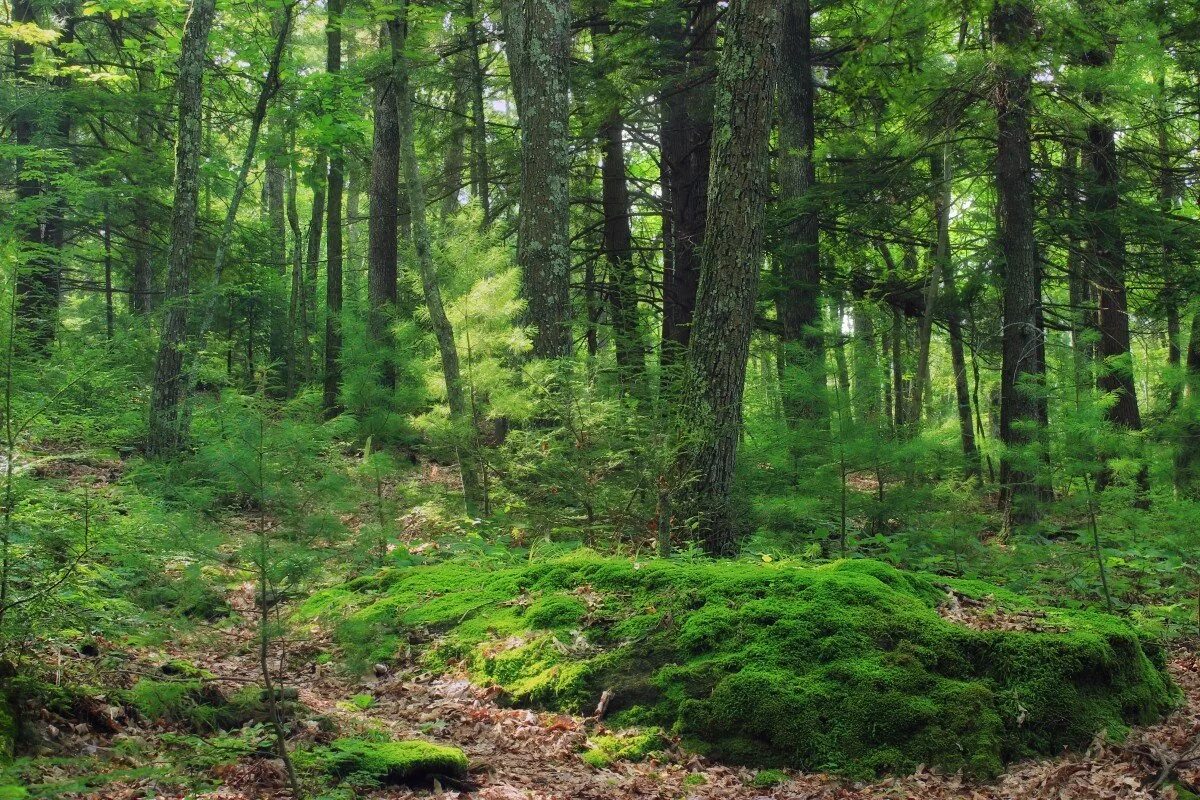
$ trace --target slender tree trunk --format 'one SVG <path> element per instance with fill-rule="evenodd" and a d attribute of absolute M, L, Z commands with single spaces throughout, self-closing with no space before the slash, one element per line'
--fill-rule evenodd
<path fill-rule="evenodd" d="M 483 500 L 483 489 L 476 461 L 478 454 L 474 452 L 473 420 L 461 378 L 459 358 L 453 328 L 444 308 L 431 248 L 431 240 L 426 217 L 426 200 L 415 146 L 412 92 L 405 49 L 407 25 L 404 19 L 406 7 L 402 7 L 400 19 L 393 26 L 393 52 L 396 59 L 396 93 L 398 109 L 400 146 L 412 220 L 413 239 L 426 305 L 437 342 L 442 365 L 451 420 L 458 432 L 465 436 L 465 443 L 459 446 L 459 460 L 467 515 L 474 516 L 479 513 Z"/>
<path fill-rule="evenodd" d="M 270 238 L 271 267 L 266 276 L 268 290 L 262 295 L 268 309 L 269 321 L 268 343 L 271 379 L 268 383 L 269 392 L 277 396 L 286 395 L 287 377 L 287 318 L 284 300 L 287 296 L 287 227 L 285 201 L 287 160 L 285 150 L 285 141 L 279 120 L 274 118 L 271 122 L 270 150 L 267 154 L 264 187 L 267 203 L 267 216 Z"/>
<path fill-rule="evenodd" d="M 286 212 L 292 240 L 291 270 L 286 342 L 286 395 L 290 398 L 296 394 L 301 376 L 298 360 L 302 351 L 298 347 L 297 337 L 303 333 L 302 319 L 304 303 L 304 243 L 297 202 L 298 178 L 296 167 L 292 162 L 288 174 Z M 291 137 L 291 150 L 295 155 L 295 136 L 294 131 Z"/>
<path fill-rule="evenodd" d="M 313 351 L 318 320 L 316 302 L 323 229 L 326 211 L 325 204 L 328 179 L 328 155 L 322 150 L 316 158 L 309 172 L 308 184 L 313 194 L 311 213 L 307 230 L 304 289 L 300 326 L 301 334 L 301 356 L 303 364 L 303 378 L 310 381 L 317 375 L 315 355 Z"/>
<path fill-rule="evenodd" d="M 333 416 L 340 412 L 339 396 L 340 380 L 342 288 L 342 209 L 344 178 L 344 160 L 340 143 L 331 146 L 326 204 L 326 299 L 323 389 L 323 404 L 326 415 Z M 327 46 L 327 71 L 336 85 L 340 78 L 342 50 L 342 0 L 329 0 L 327 7 L 326 40 Z"/>
<path fill-rule="evenodd" d="M 777 8 L 771 0 L 732 0 L 727 11 L 728 24 L 715 93 L 715 118 L 718 132 L 713 138 L 713 156 L 707 217 L 712 229 L 722 234 L 705 238 L 690 357 L 693 374 L 689 400 L 701 428 L 691 467 L 694 480 L 685 488 L 687 516 L 694 519 L 704 547 L 712 554 L 730 553 L 736 545 L 736 519 L 730 503 L 741 422 L 745 376 L 761 267 L 764 212 L 769 190 L 768 148 L 779 23 Z"/>
<path fill-rule="evenodd" d="M 954 374 L 956 400 L 964 462 L 964 476 L 970 479 L 980 475 L 980 464 L 978 455 L 963 340 L 961 311 L 959 305 L 953 261 L 948 259 L 943 277 L 944 291 L 943 299 L 947 317 L 947 325 L 952 367 Z"/>
<path fill-rule="evenodd" d="M 631 211 L 627 184 L 624 145 L 624 121 L 618 100 L 614 100 L 599 130 L 602 153 L 602 176 L 603 250 L 608 264 L 609 284 L 607 293 L 611 318 L 619 380 L 623 390 L 637 392 L 645 366 L 637 303 L 637 281 L 633 256 L 633 243 L 630 220 Z M 607 20 L 608 7 L 603 4 L 597 12 L 598 21 L 593 27 L 597 72 L 600 80 L 617 69 L 617 65 L 609 51 L 610 26 Z"/>
<path fill-rule="evenodd" d="M 346 181 L 344 270 L 345 300 L 352 308 L 357 308 L 362 299 L 362 289 L 361 284 L 368 272 L 366 255 L 359 246 L 360 213 L 364 172 L 363 165 L 354 159 L 348 164 Z"/>
<path fill-rule="evenodd" d="M 814 100 L 816 87 L 813 78 L 810 0 L 788 0 L 782 4 L 782 34 L 779 97 L 779 154 L 778 171 L 780 198 L 792 221 L 785 227 L 783 251 L 780 258 L 782 286 L 777 305 L 787 361 L 799 374 L 790 391 L 785 390 L 785 408 L 789 422 L 818 421 L 826 417 L 824 339 L 821 331 L 819 219 L 812 193 L 816 185 Z"/>
<path fill-rule="evenodd" d="M 1038 448 L 1045 423 L 1038 400 L 1045 370 L 1041 357 L 1041 296 L 1039 258 L 1034 231 L 1030 129 L 1030 93 L 1032 74 L 1025 51 L 1032 46 L 1035 19 L 1027 0 L 1000 0 L 992 12 L 990 22 L 997 55 L 997 85 L 994 93 L 998 125 L 997 178 L 999 233 L 1003 264 L 1003 317 L 1000 436 L 1006 448 L 1001 464 L 1001 493 L 1006 532 L 1037 519 L 1041 480 L 1041 454 L 1029 452 Z"/>
<path fill-rule="evenodd" d="M 661 155 L 665 181 L 664 196 L 670 198 L 671 270 L 664 276 L 663 301 L 662 362 L 666 367 L 676 362 L 689 345 L 701 271 L 701 250 L 705 236 L 713 124 L 712 88 L 705 76 L 712 70 L 715 59 L 718 6 L 716 0 L 699 0 L 698 4 L 684 6 L 694 10 L 688 24 L 680 27 L 677 37 L 680 45 L 672 71 L 679 79 L 666 89 L 664 136 Z"/>
<path fill-rule="evenodd" d="M 904 431 L 906 423 L 905 412 L 905 407 L 903 347 L 906 336 L 903 312 L 894 304 L 891 308 L 892 322 L 890 337 L 891 350 L 892 384 L 891 388 L 893 411 L 893 428 L 898 435 Z"/>
<path fill-rule="evenodd" d="M 951 264 L 950 238 L 949 233 L 953 175 L 948 144 L 942 146 L 930 160 L 931 177 L 937 182 L 933 200 L 933 214 L 936 229 L 934 250 L 931 260 L 931 270 L 923 297 L 924 305 L 918 336 L 918 357 L 913 389 L 913 422 L 914 431 L 919 428 L 923 407 L 930 379 L 930 350 L 933 322 L 938 304 L 938 291 Z M 952 129 L 947 128 L 947 136 L 952 135 Z"/>
<path fill-rule="evenodd" d="M 877 423 L 880 415 L 880 390 L 878 352 L 872 310 L 864 300 L 853 303 L 854 333 L 852 403 L 854 417 L 865 423 Z"/>
<path fill-rule="evenodd" d="M 389 390 L 394 390 L 396 378 L 393 360 L 390 326 L 394 319 L 398 297 L 397 274 L 397 245 L 400 148 L 397 108 L 396 72 L 399 68 L 397 62 L 402 56 L 395 47 L 398 35 L 394 29 L 398 23 L 389 21 L 381 36 L 381 43 L 389 51 L 391 68 L 381 72 L 374 85 L 374 129 L 371 160 L 368 230 L 368 332 L 379 361 L 382 383 Z"/>
<path fill-rule="evenodd" d="M 570 290 L 571 255 L 569 237 L 569 120 L 568 75 L 571 50 L 571 8 L 568 0 L 510 0 L 506 5 L 519 6 L 519 36 L 514 37 L 510 30 L 509 54 L 521 127 L 521 170 L 517 249 L 529 319 L 533 327 L 533 355 L 537 358 L 561 358 L 570 355 L 572 348 Z"/>
<path fill-rule="evenodd" d="M 470 69 L 471 85 L 471 165 L 473 193 L 481 208 L 484 228 L 489 227 L 491 220 L 490 187 L 485 106 L 486 77 L 480 54 L 481 39 L 480 22 L 481 15 L 477 0 L 469 0 L 468 12 L 470 17 L 468 25 L 469 55 L 468 65 Z"/>
<path fill-rule="evenodd" d="M 151 399 L 147 451 L 152 456 L 166 456 L 175 453 L 181 444 L 181 408 L 185 390 L 182 370 L 189 309 L 191 253 L 197 221 L 202 114 L 202 93 L 205 56 L 215 13 L 215 0 L 193 0 L 185 25 L 177 81 L 178 100 L 173 203 L 166 297 L 166 314 L 156 360 Z"/>
<path fill-rule="evenodd" d="M 440 210 L 441 217 L 446 220 L 459 209 L 459 196 L 464 184 L 463 180 L 466 164 L 466 140 L 468 129 L 468 106 L 472 91 L 472 77 L 468 48 L 470 40 L 469 36 L 459 40 L 457 45 L 463 49 L 452 60 L 451 69 L 454 82 L 452 87 L 451 106 L 449 112 L 449 133 L 446 144 Z"/>
<path fill-rule="evenodd" d="M 1108 112 L 1103 90 L 1089 88 L 1084 97 L 1094 110 L 1087 128 L 1085 155 L 1090 171 L 1088 187 L 1085 198 L 1085 215 L 1090 273 L 1098 291 L 1099 327 L 1097 387 L 1101 392 L 1115 394 L 1115 401 L 1108 409 L 1108 419 L 1115 427 L 1131 431 L 1141 430 L 1142 425 L 1134 381 L 1125 275 L 1125 245 L 1119 212 L 1120 196 L 1115 129 Z M 1102 30 L 1103 43 L 1084 53 L 1083 63 L 1097 73 L 1110 68 L 1114 54 L 1115 39 Z M 1141 493 L 1140 504 L 1144 505 L 1149 487 L 1148 473 L 1144 465 L 1138 477 Z M 1111 482 L 1111 472 L 1106 468 L 1096 481 L 1099 489 Z M 1089 0 L 1084 9 L 1086 15 L 1093 16 L 1096 11 Z"/>
<path fill-rule="evenodd" d="M 132 273 L 129 295 L 129 310 L 138 316 L 150 313 L 154 307 L 154 275 L 152 258 L 151 193 L 149 187 L 135 187 L 132 201 L 135 220 Z M 139 158 L 149 163 L 154 159 L 154 133 L 152 111 L 148 108 L 137 113 L 136 132 L 136 150 Z M 153 71 L 146 69 L 138 69 L 137 76 L 139 95 L 148 96 L 153 89 Z"/>

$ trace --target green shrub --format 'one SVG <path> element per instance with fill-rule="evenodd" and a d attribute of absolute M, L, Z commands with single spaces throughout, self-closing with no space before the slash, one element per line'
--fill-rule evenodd
<path fill-rule="evenodd" d="M 373 741 L 351 738 L 335 740 L 329 747 L 316 749 L 309 754 L 323 772 L 338 779 L 350 779 L 354 782 L 374 781 L 380 783 L 408 783 L 419 782 L 435 776 L 462 777 L 467 772 L 468 762 L 464 753 L 457 748 L 418 740 L 400 741 Z"/>

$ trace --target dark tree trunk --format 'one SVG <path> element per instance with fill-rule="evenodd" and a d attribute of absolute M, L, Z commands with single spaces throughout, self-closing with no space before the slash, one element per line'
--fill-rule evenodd
<path fill-rule="evenodd" d="M 390 29 L 399 23 L 389 22 L 381 35 L 381 44 L 390 54 L 391 69 L 382 70 L 374 85 L 374 129 L 371 159 L 368 230 L 368 332 L 373 344 L 373 349 L 380 361 L 382 384 L 389 389 L 394 389 L 396 377 L 392 357 L 392 338 L 389 331 L 398 298 L 397 273 L 397 242 L 400 152 L 395 75 L 396 62 L 400 55 L 394 46 L 395 32 Z"/>
<path fill-rule="evenodd" d="M 1142 425 L 1134 381 L 1125 275 L 1125 245 L 1119 212 L 1120 196 L 1115 130 L 1106 107 L 1106 98 L 1101 90 L 1089 89 L 1084 98 L 1094 110 L 1087 128 L 1084 156 L 1090 172 L 1085 201 L 1085 216 L 1090 277 L 1097 289 L 1099 315 L 1098 368 L 1097 387 L 1101 392 L 1114 394 L 1115 402 L 1108 408 L 1107 417 L 1115 427 L 1131 431 L 1141 430 Z M 1083 63 L 1092 70 L 1101 71 L 1111 67 L 1116 42 L 1105 31 L 1103 43 L 1084 54 Z M 1139 502 L 1144 505 L 1149 485 L 1148 474 L 1144 466 L 1138 478 L 1142 496 Z M 1111 481 L 1111 473 L 1106 467 L 1097 480 L 1101 489 Z M 1090 2 L 1084 13 L 1090 13 Z"/>
<path fill-rule="evenodd" d="M 326 301 L 323 391 L 323 405 L 327 416 L 334 416 L 340 411 L 339 398 L 340 379 L 342 288 L 342 209 L 344 178 L 344 160 L 340 146 L 334 145 L 330 152 L 326 205 Z M 329 0 L 327 7 L 326 39 L 327 43 L 327 71 L 336 83 L 341 69 L 342 33 L 342 0 Z"/>
<path fill-rule="evenodd" d="M 147 451 L 152 457 L 174 454 L 182 443 L 181 406 L 186 388 L 182 369 L 190 303 L 190 268 L 198 211 L 199 168 L 201 151 L 202 95 L 205 56 L 215 13 L 215 0 L 193 0 L 185 27 L 176 82 L 178 94 L 174 189 L 166 298 L 166 313 L 155 365 L 150 409 Z"/>
<path fill-rule="evenodd" d="M 267 155 L 264 187 L 267 203 L 267 217 L 271 240 L 271 269 L 264 298 L 269 310 L 269 336 L 268 341 L 271 378 L 269 385 L 273 392 L 286 395 L 287 381 L 287 314 L 284 300 L 287 296 L 285 279 L 287 275 L 287 227 L 285 203 L 287 158 L 284 150 L 285 142 L 278 120 L 272 120 L 271 150 Z"/>
<path fill-rule="evenodd" d="M 880 417 L 880 389 L 877 344 L 871 308 L 864 301 L 854 302 L 853 308 L 854 334 L 852 353 L 853 372 L 852 397 L 852 408 L 854 417 L 863 422 L 877 425 Z"/>
<path fill-rule="evenodd" d="M 636 281 L 624 147 L 624 121 L 618 101 L 614 100 L 599 130 L 602 153 L 601 173 L 602 177 L 603 249 L 608 264 L 609 284 L 607 293 L 611 318 L 618 375 L 622 389 L 636 391 L 645 367 L 644 350 L 639 324 Z M 607 7 L 598 12 L 598 21 L 593 27 L 597 72 L 600 79 L 616 70 L 617 66 L 609 52 L 608 36 L 610 27 L 606 17 Z"/>
<path fill-rule="evenodd" d="M 666 88 L 664 131 L 661 156 L 664 181 L 664 197 L 669 197 L 671 245 L 671 270 L 664 274 L 663 301 L 662 363 L 672 365 L 689 345 L 700 276 L 700 256 L 705 234 L 713 117 L 712 89 L 707 77 L 714 65 L 718 11 L 716 0 L 701 0 L 695 6 L 689 24 L 681 27 L 677 38 L 678 50 L 672 70 L 677 80 Z"/>
<path fill-rule="evenodd" d="M 782 33 L 779 96 L 779 154 L 778 173 L 780 196 L 791 220 L 784 229 L 780 259 L 782 287 L 777 306 L 788 366 L 798 372 L 798 380 L 789 381 L 784 388 L 785 413 L 790 423 L 822 420 L 827 413 L 825 396 L 825 345 L 821 328 L 819 220 L 812 194 L 816 181 L 814 158 L 815 138 L 814 100 L 815 88 L 812 70 L 811 14 L 809 0 L 789 0 L 782 4 Z"/>
<path fill-rule="evenodd" d="M 152 257 L 151 194 L 149 187 L 135 187 L 133 197 L 133 212 L 135 219 L 132 272 L 129 290 L 129 309 L 136 315 L 148 314 L 154 307 L 154 277 Z M 149 164 L 154 157 L 154 139 L 153 116 L 150 108 L 137 113 L 136 132 L 137 156 Z M 148 95 L 153 87 L 151 73 L 147 70 L 138 70 L 138 95 Z"/>
<path fill-rule="evenodd" d="M 997 206 L 1004 292 L 1003 315 L 1000 437 L 1007 448 L 1001 464 L 1001 488 L 1006 532 L 1037 519 L 1040 494 L 1042 455 L 1037 452 L 1045 423 L 1040 398 L 1046 367 L 1041 359 L 1042 347 L 1040 266 L 1034 227 L 1030 133 L 1030 105 L 1031 69 L 1023 54 L 1031 42 L 1035 22 L 1032 9 L 1025 0 L 1001 0 L 992 11 L 990 23 L 998 57 L 995 96 L 998 132 L 996 167 Z"/>
<path fill-rule="evenodd" d="M 470 18 L 468 29 L 469 43 L 469 61 L 471 84 L 471 169 L 473 192 L 479 203 L 483 217 L 483 226 L 487 228 L 491 221 L 490 180 L 487 147 L 487 134 L 485 108 L 485 78 L 484 67 L 480 57 L 481 35 L 478 2 L 470 0 L 468 11 Z"/>
<path fill-rule="evenodd" d="M 286 210 L 288 223 L 292 241 L 286 344 L 286 396 L 291 397 L 296 394 L 301 376 L 298 361 L 300 354 L 297 339 L 303 329 L 302 325 L 304 296 L 304 243 L 297 202 L 298 186 L 298 177 L 294 161 L 288 172 Z M 290 141 L 293 157 L 295 153 L 295 134 L 293 130 Z"/>
<path fill-rule="evenodd" d="M 448 125 L 449 133 L 446 145 L 440 211 L 443 220 L 453 215 L 459 208 L 459 195 L 462 189 L 466 162 L 465 146 L 469 119 L 467 115 L 468 105 L 472 92 L 472 77 L 470 72 L 469 53 L 466 48 L 470 39 L 458 40 L 458 46 L 464 49 L 453 58 L 451 65 L 453 83 Z"/>
<path fill-rule="evenodd" d="M 303 378 L 310 381 L 317 375 L 316 358 L 313 352 L 318 318 L 317 314 L 316 297 L 322 248 L 322 238 L 326 211 L 325 204 L 328 179 L 328 158 L 323 150 L 318 155 L 309 172 L 307 182 L 313 194 L 312 206 L 307 230 L 303 303 L 300 313 L 301 358 L 303 365 Z"/>
<path fill-rule="evenodd" d="M 714 116 L 719 133 L 714 136 L 711 181 L 707 217 L 712 229 L 722 235 L 706 237 L 702 255 L 703 265 L 689 354 L 693 374 L 689 402 L 700 430 L 690 469 L 695 478 L 686 488 L 686 508 L 706 549 L 713 554 L 731 553 L 736 544 L 736 518 L 730 503 L 742 415 L 742 403 L 749 347 L 753 328 L 762 255 L 764 209 L 769 192 L 768 148 L 779 23 L 777 9 L 772 0 L 732 0 L 727 11 L 728 25 L 716 88 Z"/>

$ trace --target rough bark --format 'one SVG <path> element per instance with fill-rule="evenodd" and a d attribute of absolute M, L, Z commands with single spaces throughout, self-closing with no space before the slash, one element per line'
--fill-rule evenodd
<path fill-rule="evenodd" d="M 991 32 L 997 55 L 995 98 L 998 132 L 996 167 L 997 207 L 1004 287 L 1003 314 L 1000 436 L 1006 448 L 1001 464 L 1001 493 L 1006 531 L 1032 522 L 1038 515 L 1037 502 L 1041 493 L 1041 455 L 1030 451 L 1037 449 L 1045 423 L 1039 396 L 1046 368 L 1042 360 L 1041 295 L 1039 257 L 1034 228 L 1030 134 L 1030 92 L 1032 76 L 1026 53 L 1032 42 L 1034 23 L 1033 10 L 1025 0 L 1001 0 L 991 12 Z"/>
<path fill-rule="evenodd" d="M 146 450 L 152 456 L 167 456 L 177 451 L 181 443 L 181 405 L 186 388 L 182 371 L 188 318 L 192 250 L 198 215 L 199 166 L 201 152 L 202 96 L 205 56 L 215 13 L 215 0 L 193 0 L 185 26 L 177 75 L 177 123 L 170 246 L 167 265 L 166 312 L 154 372 Z"/>
<path fill-rule="evenodd" d="M 396 77 L 398 53 L 395 46 L 398 34 L 393 30 L 398 23 L 388 22 L 381 36 L 381 42 L 390 54 L 390 68 L 381 71 L 374 84 L 374 122 L 370 174 L 368 232 L 368 331 L 375 352 L 380 360 L 381 380 L 385 388 L 394 389 L 396 377 L 392 357 L 392 340 L 390 328 L 398 298 L 397 273 L 397 245 L 400 148 L 397 108 Z"/>
<path fill-rule="evenodd" d="M 431 239 L 426 216 L 426 199 L 415 146 L 412 93 L 404 48 L 407 28 L 401 9 L 401 19 L 393 26 L 393 47 L 400 147 L 412 221 L 413 241 L 426 306 L 438 345 L 451 421 L 459 433 L 465 435 L 467 441 L 459 446 L 459 462 L 467 514 L 473 516 L 479 513 L 483 499 L 483 490 L 474 449 L 474 422 L 469 410 L 461 376 L 460 365 L 453 328 L 444 308 L 431 248 Z"/>
<path fill-rule="evenodd" d="M 816 185 L 814 97 L 810 0 L 789 0 L 782 4 L 782 32 L 779 93 L 779 147 L 778 174 L 780 198 L 792 218 L 785 227 L 779 261 L 782 286 L 776 303 L 789 367 L 797 372 L 797 379 L 785 384 L 784 396 L 785 412 L 789 422 L 822 420 L 826 416 L 825 381 L 825 345 L 821 328 L 819 220 L 812 193 Z"/>
<path fill-rule="evenodd" d="M 470 0 L 468 11 L 470 18 L 468 25 L 469 53 L 468 65 L 470 69 L 471 85 L 471 173 L 473 193 L 481 208 L 484 228 L 488 227 L 491 221 L 490 180 L 487 150 L 487 134 L 485 110 L 486 77 L 480 54 L 481 39 L 480 22 L 480 11 L 476 0 Z"/>
<path fill-rule="evenodd" d="M 342 287 L 342 208 L 344 180 L 344 159 L 341 146 L 337 143 L 330 150 L 326 205 L 326 256 L 325 339 L 323 385 L 323 405 L 326 415 L 333 416 L 340 412 L 339 398 L 340 378 Z M 327 7 L 326 40 L 327 48 L 326 70 L 336 82 L 341 69 L 342 45 L 342 0 L 329 0 Z"/>
<path fill-rule="evenodd" d="M 736 520 L 730 502 L 741 422 L 743 391 L 761 267 L 764 211 L 769 189 L 768 151 L 779 23 L 777 9 L 772 0 L 732 0 L 727 13 L 728 24 L 715 93 L 713 152 L 707 215 L 710 228 L 723 234 L 705 238 L 702 256 L 703 264 L 689 353 L 692 377 L 688 400 L 700 425 L 690 470 L 695 479 L 686 487 L 686 508 L 706 549 L 713 554 L 729 553 L 736 545 Z"/>
<path fill-rule="evenodd" d="M 326 211 L 325 204 L 328 175 L 328 157 L 322 150 L 317 156 L 308 174 L 307 183 L 313 194 L 312 206 L 306 236 L 306 249 L 303 303 L 300 313 L 301 356 L 304 381 L 311 380 L 316 374 L 316 360 L 313 353 L 317 321 L 316 295 L 321 258 L 323 231 Z"/>
<path fill-rule="evenodd" d="M 572 350 L 570 287 L 569 197 L 568 193 L 569 149 L 568 75 L 571 49 L 571 8 L 568 0 L 513 0 L 506 5 L 519 6 L 518 21 L 509 35 L 509 54 L 521 127 L 521 171 L 517 244 L 517 260 L 520 267 L 529 320 L 533 327 L 533 354 L 535 358 L 560 358 L 568 356 Z"/>
<path fill-rule="evenodd" d="M 689 345 L 700 275 L 701 253 L 705 232 L 713 124 L 713 102 L 711 85 L 707 77 L 714 65 L 718 7 L 715 0 L 701 0 L 697 4 L 684 6 L 694 10 L 687 26 L 681 25 L 675 38 L 677 45 L 669 74 L 674 78 L 665 88 L 663 139 L 661 157 L 665 198 L 669 198 L 671 244 L 670 270 L 664 272 L 663 299 L 662 363 L 672 365 Z"/>
<path fill-rule="evenodd" d="M 644 350 L 639 324 L 636 277 L 630 219 L 631 210 L 627 183 L 624 144 L 624 120 L 618 99 L 614 98 L 600 128 L 602 193 L 603 235 L 602 247 L 608 266 L 609 284 L 607 294 L 612 327 L 618 376 L 623 390 L 636 391 L 645 367 Z M 601 79 L 616 68 L 606 40 L 610 33 L 610 26 L 605 16 L 607 8 L 598 10 L 598 21 L 593 27 L 597 72 Z"/>

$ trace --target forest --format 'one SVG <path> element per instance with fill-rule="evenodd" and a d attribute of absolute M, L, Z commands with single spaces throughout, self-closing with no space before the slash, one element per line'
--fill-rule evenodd
<path fill-rule="evenodd" d="M 1168 0 L 0 0 L 0 799 L 73 798 L 596 800 L 1200 799 L 1200 5 Z"/>

